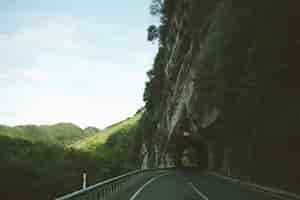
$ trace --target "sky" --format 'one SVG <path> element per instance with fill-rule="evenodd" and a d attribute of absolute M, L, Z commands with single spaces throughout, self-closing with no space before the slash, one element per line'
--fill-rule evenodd
<path fill-rule="evenodd" d="M 0 123 L 12 126 L 24 124 L 54 124 L 60 122 L 69 122 L 74 123 L 82 127 L 93 126 L 102 128 L 131 116 L 144 105 L 142 96 L 147 78 L 146 73 L 151 67 L 157 47 L 147 41 L 146 32 L 147 27 L 155 21 L 149 14 L 149 8 L 150 0 L 126 0 L 122 1 L 84 0 L 0 0 Z"/>

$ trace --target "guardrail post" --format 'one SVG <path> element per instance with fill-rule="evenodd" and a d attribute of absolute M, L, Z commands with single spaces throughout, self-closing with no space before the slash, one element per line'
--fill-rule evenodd
<path fill-rule="evenodd" d="M 83 178 L 82 189 L 86 189 L 86 182 L 87 174 L 85 173 L 83 173 Z"/>

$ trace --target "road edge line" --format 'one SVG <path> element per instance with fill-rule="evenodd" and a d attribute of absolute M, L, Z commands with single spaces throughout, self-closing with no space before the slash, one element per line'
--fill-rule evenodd
<path fill-rule="evenodd" d="M 163 177 L 164 176 L 171 174 L 169 173 L 165 174 L 163 174 L 153 178 L 148 181 L 139 188 L 133 195 L 130 199 L 130 200 L 134 200 L 145 188 L 147 186 L 151 183 L 158 179 L 159 178 Z"/>
<path fill-rule="evenodd" d="M 201 192 L 199 190 L 192 182 L 187 183 L 191 186 L 191 187 L 202 199 L 207 200 L 208 200 L 208 197 Z"/>
<path fill-rule="evenodd" d="M 242 180 L 228 176 L 222 175 L 218 173 L 214 172 L 207 171 L 206 174 L 211 175 L 216 177 L 227 181 L 233 183 L 238 184 L 247 188 L 254 191 L 267 194 L 270 196 L 284 200 L 288 200 L 295 199 L 300 200 L 300 196 L 297 194 L 287 192 L 279 189 L 263 186 L 245 181 L 246 180 Z"/>

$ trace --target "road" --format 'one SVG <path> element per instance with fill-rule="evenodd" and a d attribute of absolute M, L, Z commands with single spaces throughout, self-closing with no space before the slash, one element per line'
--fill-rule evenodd
<path fill-rule="evenodd" d="M 279 200 L 282 198 L 273 197 L 269 194 L 246 187 L 215 176 L 199 172 L 169 171 L 164 171 L 166 172 L 154 173 L 146 175 L 126 190 L 115 197 L 115 200 L 186 200 L 254 200 Z"/>

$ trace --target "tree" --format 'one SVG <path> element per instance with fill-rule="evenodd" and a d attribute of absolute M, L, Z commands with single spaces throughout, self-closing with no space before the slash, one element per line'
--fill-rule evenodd
<path fill-rule="evenodd" d="M 150 26 L 149 26 L 147 30 L 148 34 L 148 38 L 147 36 L 148 41 L 152 41 L 151 42 L 159 38 L 159 31 L 157 27 L 158 26 L 152 25 Z"/>
<path fill-rule="evenodd" d="M 152 0 L 150 7 L 150 13 L 151 15 L 156 16 L 160 15 L 162 12 L 162 7 L 163 5 L 162 0 Z"/>

